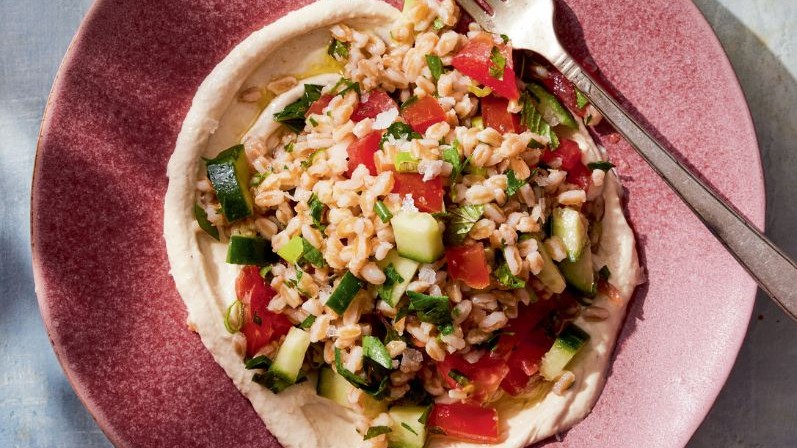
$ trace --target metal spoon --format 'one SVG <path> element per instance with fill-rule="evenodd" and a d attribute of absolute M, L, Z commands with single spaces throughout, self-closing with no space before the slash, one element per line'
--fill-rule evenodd
<path fill-rule="evenodd" d="M 797 320 L 797 265 L 748 221 L 736 212 L 684 166 L 647 132 L 578 65 L 560 44 L 554 30 L 554 5 L 552 0 L 480 0 L 492 10 L 488 13 L 475 0 L 456 0 L 486 31 L 504 34 L 510 37 L 514 48 L 534 51 L 544 57 L 581 90 L 590 101 L 695 213 L 715 236 L 748 272 L 765 292 L 793 319 Z"/>

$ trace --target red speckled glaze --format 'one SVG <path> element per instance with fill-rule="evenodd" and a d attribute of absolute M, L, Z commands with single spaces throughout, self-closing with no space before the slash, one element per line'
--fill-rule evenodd
<path fill-rule="evenodd" d="M 279 446 L 185 323 L 186 311 L 170 277 L 162 231 L 166 164 L 196 88 L 213 67 L 246 35 L 307 2 L 266 0 L 145 0 L 125 2 L 98 0 L 78 33 L 58 77 L 42 129 L 33 187 L 32 222 L 34 271 L 42 314 L 57 355 L 76 391 L 110 439 L 119 446 Z M 701 224 L 625 143 L 605 131 L 603 138 L 628 190 L 628 214 L 636 231 L 649 282 L 638 290 L 618 344 L 606 388 L 589 418 L 565 435 L 562 447 L 671 447 L 684 445 L 704 417 L 728 375 L 744 335 L 754 299 L 755 285 Z M 568 0 L 558 20 L 567 47 L 630 104 L 711 183 L 759 226 L 764 222 L 764 193 L 756 139 L 745 101 L 726 57 L 706 22 L 689 0 Z"/>

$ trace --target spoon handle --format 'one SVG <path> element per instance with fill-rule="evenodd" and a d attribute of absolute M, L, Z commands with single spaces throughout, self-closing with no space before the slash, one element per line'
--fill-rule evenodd
<path fill-rule="evenodd" d="M 567 55 L 553 62 L 561 72 L 576 85 L 603 115 L 681 198 L 703 222 L 706 226 L 749 273 L 763 290 L 793 319 L 797 320 L 797 265 L 748 221 L 727 204 L 665 149 L 649 134 L 612 98 Z"/>

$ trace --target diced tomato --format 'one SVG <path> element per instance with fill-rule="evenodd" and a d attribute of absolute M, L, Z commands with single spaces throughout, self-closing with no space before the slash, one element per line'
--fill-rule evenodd
<path fill-rule="evenodd" d="M 543 329 L 538 327 L 527 334 L 518 341 L 518 344 L 512 352 L 507 362 L 509 371 L 500 386 L 511 395 L 517 395 L 526 387 L 532 375 L 538 372 L 541 359 L 552 346 L 554 341 Z"/>
<path fill-rule="evenodd" d="M 567 181 L 573 184 L 577 185 L 583 189 L 587 189 L 590 184 L 591 180 L 591 172 L 588 167 L 584 165 L 579 161 L 576 165 L 569 170 L 567 176 Z"/>
<path fill-rule="evenodd" d="M 507 111 L 508 100 L 494 95 L 490 95 L 481 99 L 481 111 L 485 126 L 493 128 L 502 133 L 518 133 L 520 129 L 520 118 L 519 114 L 513 114 Z"/>
<path fill-rule="evenodd" d="M 458 385 L 457 381 L 448 374 L 454 369 L 468 379 L 468 383 L 474 386 L 475 390 L 472 396 L 475 400 L 483 401 L 489 399 L 496 391 L 509 370 L 504 359 L 496 358 L 486 354 L 481 357 L 477 362 L 472 364 L 466 360 L 460 355 L 454 354 L 450 354 L 441 362 L 437 363 L 437 371 L 450 388 L 456 388 Z"/>
<path fill-rule="evenodd" d="M 492 352 L 491 356 L 503 358 L 508 358 L 519 342 L 535 329 L 549 314 L 557 308 L 558 301 L 552 299 L 548 300 L 543 300 L 527 305 L 519 305 L 518 310 L 518 316 L 510 320 L 504 328 L 498 343 Z"/>
<path fill-rule="evenodd" d="M 584 116 L 586 107 L 579 109 L 577 106 L 577 101 L 575 87 L 565 76 L 555 69 L 551 69 L 547 78 L 541 80 L 543 84 L 550 91 L 569 109 L 582 117 Z"/>
<path fill-rule="evenodd" d="M 490 34 L 481 33 L 468 41 L 462 49 L 452 58 L 452 64 L 457 70 L 478 82 L 491 88 L 495 94 L 508 99 L 519 99 L 519 93 L 516 83 L 513 67 L 512 47 L 504 44 L 495 44 Z M 493 47 L 497 47 L 506 61 L 502 78 L 498 79 L 490 74 L 490 69 L 494 64 L 491 60 L 491 54 Z"/>
<path fill-rule="evenodd" d="M 323 109 L 329 104 L 334 97 L 333 95 L 326 94 L 323 95 L 310 106 L 305 114 L 305 117 L 315 114 L 319 115 L 323 113 Z"/>
<path fill-rule="evenodd" d="M 347 149 L 348 157 L 348 167 L 346 175 L 350 177 L 356 168 L 360 165 L 364 165 L 368 168 L 370 175 L 377 175 L 376 165 L 374 159 L 374 155 L 379 149 L 379 142 L 381 138 L 381 131 L 372 131 L 372 132 L 357 140 L 351 143 Z"/>
<path fill-rule="evenodd" d="M 417 100 L 413 103 L 407 106 L 402 110 L 401 115 L 412 128 L 416 132 L 423 135 L 428 128 L 433 125 L 440 122 L 446 121 L 446 115 L 439 103 L 434 97 L 427 95 Z"/>
<path fill-rule="evenodd" d="M 541 158 L 544 163 L 549 164 L 556 159 L 561 159 L 561 169 L 568 171 L 581 162 L 582 153 L 577 143 L 572 140 L 561 140 L 559 147 L 552 151 L 544 151 Z"/>
<path fill-rule="evenodd" d="M 446 249 L 445 256 L 449 273 L 453 279 L 462 281 L 471 288 L 480 289 L 487 287 L 490 283 L 489 269 L 487 263 L 484 248 L 481 242 L 468 245 L 451 247 Z"/>
<path fill-rule="evenodd" d="M 443 211 L 443 199 L 444 193 L 441 176 L 437 177 L 425 182 L 420 174 L 414 173 L 394 173 L 394 185 L 391 192 L 399 194 L 402 198 L 409 193 L 413 198 L 415 206 L 422 212 L 437 213 Z"/>
<path fill-rule="evenodd" d="M 386 92 L 379 90 L 374 90 L 362 96 L 367 100 L 359 102 L 351 116 L 352 121 L 358 122 L 367 118 L 374 118 L 381 113 L 394 108 L 397 108 L 397 104 Z"/>
<path fill-rule="evenodd" d="M 479 406 L 478 404 L 462 403 L 453 403 L 451 404 L 435 404 L 428 418 L 428 426 L 438 428 L 448 437 L 480 443 L 496 443 L 500 441 L 499 425 L 497 411 L 493 408 Z"/>
<path fill-rule="evenodd" d="M 259 275 L 259 268 L 255 266 L 245 266 L 236 279 L 236 293 L 238 298 L 244 305 L 244 322 L 241 330 L 245 336 L 247 345 L 246 355 L 250 357 L 255 355 L 262 347 L 286 334 L 292 326 L 291 322 L 283 315 L 274 313 L 268 310 L 268 305 L 276 293 Z"/>

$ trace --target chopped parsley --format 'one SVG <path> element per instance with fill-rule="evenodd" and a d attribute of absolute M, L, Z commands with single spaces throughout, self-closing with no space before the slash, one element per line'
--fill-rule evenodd
<path fill-rule="evenodd" d="M 510 169 L 506 172 L 507 178 L 507 187 L 506 191 L 507 197 L 510 197 L 517 193 L 523 186 L 527 184 L 527 180 L 521 180 L 517 178 L 514 171 Z"/>
<path fill-rule="evenodd" d="M 525 287 L 525 281 L 512 274 L 505 260 L 494 273 L 493 273 L 497 280 L 503 285 L 511 289 L 519 289 Z"/>
<path fill-rule="evenodd" d="M 335 58 L 336 56 L 342 59 L 345 59 L 349 57 L 349 49 L 348 44 L 342 42 L 337 40 L 338 39 L 333 39 L 330 44 L 327 50 L 327 54 Z"/>
<path fill-rule="evenodd" d="M 352 81 L 346 78 L 341 78 L 332 89 L 333 92 L 338 92 L 334 95 L 339 96 L 344 96 L 347 92 L 351 91 L 355 91 L 359 95 L 361 92 L 360 84 L 354 81 Z M 339 88 L 344 87 L 341 89 Z"/>
<path fill-rule="evenodd" d="M 400 105 L 400 110 L 402 111 L 413 104 L 419 100 L 418 96 L 416 95 L 412 95 Z"/>
<path fill-rule="evenodd" d="M 406 295 L 410 298 L 409 311 L 415 311 L 417 316 L 420 321 L 434 324 L 440 326 L 451 323 L 449 298 L 446 296 L 432 296 L 411 291 L 407 291 Z"/>
<path fill-rule="evenodd" d="M 482 216 L 484 212 L 484 205 L 465 205 L 460 207 L 451 209 L 444 235 L 447 245 L 458 245 L 462 243 L 475 224 Z"/>
<path fill-rule="evenodd" d="M 442 61 L 440 57 L 435 55 L 426 55 L 427 64 L 430 70 L 431 74 L 435 81 L 439 80 L 439 79 L 443 72 L 443 65 Z"/>
<path fill-rule="evenodd" d="M 363 439 L 364 440 L 368 440 L 375 437 L 392 432 L 391 428 L 387 426 L 372 426 L 374 427 L 369 427 Z"/>
<path fill-rule="evenodd" d="M 316 316 L 312 315 L 308 315 L 300 324 L 300 328 L 304 329 L 308 329 L 313 325 L 316 320 Z"/>
<path fill-rule="evenodd" d="M 544 119 L 533 103 L 532 97 L 525 91 L 521 96 L 522 105 L 521 120 L 532 133 L 538 134 L 548 138 L 550 148 L 555 150 L 559 145 L 559 140 L 552 128 Z"/>
<path fill-rule="evenodd" d="M 385 142 L 391 137 L 396 140 L 409 140 L 421 138 L 421 135 L 414 131 L 412 129 L 408 124 L 400 122 L 395 122 L 388 127 L 385 133 L 382 137 L 379 144 L 380 149 L 382 149 Z"/>
<path fill-rule="evenodd" d="M 579 89 L 575 89 L 576 101 L 577 108 L 582 109 L 588 104 L 589 104 L 589 100 Z"/>
<path fill-rule="evenodd" d="M 275 121 L 280 122 L 293 132 L 298 133 L 304 129 L 306 122 L 305 114 L 313 103 L 321 97 L 322 86 L 313 84 L 304 84 L 304 92 L 301 98 L 274 115 Z"/>
<path fill-rule="evenodd" d="M 199 204 L 195 204 L 194 209 L 194 215 L 197 222 L 202 230 L 203 230 L 216 240 L 220 240 L 219 232 L 218 228 L 213 225 L 208 219 L 206 210 Z"/>
<path fill-rule="evenodd" d="M 444 28 L 445 26 L 444 22 L 440 18 L 436 18 L 433 23 L 433 29 L 437 31 L 438 31 Z"/>
<path fill-rule="evenodd" d="M 271 173 L 265 172 L 267 173 L 258 173 L 260 172 L 253 174 L 250 179 L 250 187 L 256 187 L 260 185 L 269 175 Z"/>
<path fill-rule="evenodd" d="M 313 192 L 308 203 L 311 218 L 313 222 L 313 226 L 322 231 L 327 227 L 321 223 L 325 206 Z"/>
<path fill-rule="evenodd" d="M 386 301 L 390 301 L 395 285 L 402 283 L 405 279 L 398 273 L 393 264 L 389 264 L 384 270 L 386 278 L 385 282 L 378 287 L 377 293 L 379 298 Z"/>
<path fill-rule="evenodd" d="M 503 80 L 505 70 L 507 61 L 506 59 L 498 47 L 493 47 L 491 51 L 490 60 L 492 63 L 489 68 L 489 72 L 490 76 L 499 80 Z"/>
<path fill-rule="evenodd" d="M 245 368 L 249 370 L 258 369 L 267 369 L 271 366 L 272 362 L 266 355 L 261 355 L 245 360 Z"/>

